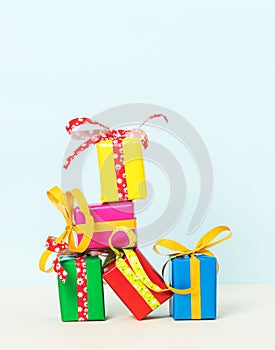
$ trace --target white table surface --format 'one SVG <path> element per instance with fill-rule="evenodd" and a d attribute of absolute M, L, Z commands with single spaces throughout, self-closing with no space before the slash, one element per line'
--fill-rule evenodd
<path fill-rule="evenodd" d="M 109 288 L 105 286 L 106 313 L 107 317 L 106 321 L 78 322 L 68 322 L 64 323 L 60 321 L 57 287 L 53 286 L 41 287 L 0 287 L 1 296 L 0 305 L 0 339 L 1 349 L 38 349 L 96 349 L 157 349 L 206 349 L 245 349 L 275 349 L 275 285 L 220 285 L 218 291 L 218 320 L 184 321 L 175 321 L 168 316 L 168 301 L 143 321 L 137 321 Z"/>

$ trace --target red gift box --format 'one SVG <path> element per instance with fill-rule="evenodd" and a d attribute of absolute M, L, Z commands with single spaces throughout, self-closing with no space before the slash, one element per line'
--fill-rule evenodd
<path fill-rule="evenodd" d="M 161 304 L 170 298 L 173 293 L 165 288 L 166 286 L 162 278 L 138 249 L 124 249 L 123 252 L 135 253 L 133 259 L 138 260 L 145 273 L 148 277 L 150 281 L 156 288 L 151 289 L 150 286 L 144 284 L 140 273 L 137 274 L 132 268 L 132 264 L 126 256 L 118 259 L 107 266 L 103 274 L 104 279 L 133 314 L 139 321 L 144 318 Z M 157 289 L 157 288 L 162 291 L 157 292 L 152 289 Z"/>

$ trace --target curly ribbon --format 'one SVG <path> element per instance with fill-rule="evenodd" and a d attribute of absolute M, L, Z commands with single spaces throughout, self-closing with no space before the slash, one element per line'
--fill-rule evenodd
<path fill-rule="evenodd" d="M 154 244 L 153 249 L 157 254 L 166 255 L 170 256 L 170 258 L 164 265 L 162 271 L 163 279 L 164 277 L 164 272 L 165 268 L 170 260 L 180 256 L 189 255 L 190 257 L 190 286 L 192 287 L 183 290 L 174 288 L 166 282 L 165 283 L 168 289 L 175 293 L 183 295 L 186 294 L 191 294 L 191 309 L 192 319 L 201 319 L 201 302 L 200 279 L 200 263 L 199 259 L 197 259 L 195 254 L 203 254 L 214 257 L 216 256 L 208 249 L 224 241 L 229 239 L 232 235 L 230 228 L 226 226 L 218 226 L 211 230 L 201 237 L 201 238 L 197 243 L 194 249 L 189 249 L 181 244 L 173 240 L 167 239 L 161 239 Z M 175 252 L 171 254 L 163 254 L 158 251 L 157 246 L 160 246 L 171 250 Z M 213 242 L 212 241 L 219 235 L 226 230 L 230 233 L 223 238 Z"/>
<path fill-rule="evenodd" d="M 68 249 L 73 252 L 79 253 L 83 252 L 87 249 L 93 234 L 94 230 L 94 222 L 93 218 L 90 214 L 89 206 L 84 196 L 80 190 L 76 189 L 66 192 L 66 195 L 57 185 L 47 192 L 48 197 L 50 200 L 57 208 L 62 214 L 66 222 L 66 226 L 64 231 L 59 237 L 55 239 L 55 243 L 60 243 L 64 244 L 68 239 Z M 74 224 L 72 217 L 73 213 L 74 199 L 76 200 L 80 209 L 84 215 L 85 219 L 85 224 Z M 53 271 L 53 266 L 46 270 L 46 263 L 49 257 L 53 252 L 47 249 L 41 256 L 39 263 L 39 268 L 44 272 L 49 273 Z M 78 234 L 82 234 L 83 236 L 77 247 L 75 243 L 73 232 L 74 231 Z"/>
<path fill-rule="evenodd" d="M 120 231 L 124 231 L 129 238 L 130 244 L 134 245 L 136 241 L 136 236 L 132 230 L 123 227 L 119 227 L 114 229 L 111 236 L 109 238 L 109 245 L 117 257 L 116 262 L 115 261 L 116 266 L 123 275 L 136 290 L 144 300 L 145 300 L 152 310 L 156 309 L 160 304 L 156 297 L 152 294 L 150 290 L 157 292 L 162 292 L 168 289 L 162 289 L 151 281 L 144 270 L 134 250 L 128 248 L 122 249 L 123 253 L 112 246 L 112 239 L 116 232 Z M 129 261 L 130 267 L 122 257 L 125 255 Z"/>
<path fill-rule="evenodd" d="M 76 118 L 70 121 L 66 129 L 71 138 L 81 140 L 86 140 L 82 145 L 75 149 L 72 155 L 67 158 L 64 168 L 67 170 L 74 158 L 78 156 L 78 154 L 92 146 L 102 141 L 110 140 L 112 143 L 114 155 L 114 161 L 118 196 L 119 200 L 128 200 L 127 182 L 125 169 L 123 148 L 122 145 L 122 140 L 126 138 L 139 138 L 145 150 L 148 146 L 148 136 L 141 128 L 145 123 L 154 118 L 162 117 L 167 123 L 168 121 L 167 117 L 162 114 L 155 114 L 148 117 L 137 129 L 125 130 L 118 129 L 118 130 L 111 129 L 103 124 L 88 118 Z M 77 127 L 85 124 L 90 124 L 99 126 L 103 129 L 97 130 L 92 130 L 72 131 Z"/>

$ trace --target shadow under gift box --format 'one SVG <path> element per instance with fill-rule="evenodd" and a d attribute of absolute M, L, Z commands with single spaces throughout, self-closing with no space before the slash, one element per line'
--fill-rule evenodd
<path fill-rule="evenodd" d="M 97 149 L 99 172 L 100 172 L 101 192 L 101 202 L 114 202 L 126 200 L 131 200 L 143 198 L 146 198 L 146 188 L 144 168 L 141 143 L 138 138 L 126 138 L 122 140 L 121 149 L 123 153 L 125 172 L 127 187 L 128 199 L 119 198 L 118 188 L 120 181 L 117 177 L 117 171 L 114 157 L 118 157 L 122 154 L 115 154 L 113 144 L 111 140 L 102 141 L 96 144 Z"/>
<path fill-rule="evenodd" d="M 200 283 L 201 315 L 201 319 L 216 319 L 216 286 L 217 282 L 216 278 L 217 274 L 217 258 L 201 254 L 195 257 L 200 260 Z M 190 288 L 190 256 L 184 256 L 172 259 L 170 274 L 171 272 L 171 286 L 178 289 L 185 289 Z M 174 293 L 173 297 L 170 300 L 170 315 L 176 320 L 188 320 L 192 319 L 191 305 L 192 299 L 192 294 L 187 294 L 183 295 Z"/>
<path fill-rule="evenodd" d="M 62 321 L 79 321 L 78 312 L 79 308 L 77 283 L 81 283 L 77 276 L 76 262 L 75 258 L 64 258 L 60 262 L 61 266 L 65 269 L 68 275 L 64 284 L 58 277 L 58 283 L 61 317 Z M 105 320 L 104 298 L 103 291 L 102 274 L 101 261 L 99 257 L 85 257 L 86 266 L 87 286 L 87 298 L 88 320 Z"/>
<path fill-rule="evenodd" d="M 136 234 L 136 220 L 134 216 L 134 205 L 132 201 L 126 201 L 122 202 L 118 202 L 108 203 L 89 205 L 90 212 L 94 219 L 95 223 L 95 231 L 93 234 L 93 236 L 88 248 L 91 249 L 109 248 L 108 240 L 111 234 L 113 229 L 120 226 L 125 226 L 129 228 Z M 117 248 L 123 247 L 127 247 L 130 241 L 124 231 L 118 231 L 113 238 L 112 241 L 113 246 Z M 77 206 L 74 210 L 74 216 L 76 224 L 85 224 L 85 219 L 83 214 Z M 105 222 L 106 229 L 101 232 L 97 231 L 98 224 L 104 224 Z M 78 234 L 78 244 L 81 240 L 83 235 Z M 134 246 L 138 245 L 136 242 Z"/>
<path fill-rule="evenodd" d="M 111 262 L 105 269 L 103 276 L 104 279 L 114 291 L 126 306 L 138 320 L 142 320 L 150 313 L 154 310 L 152 308 L 141 294 L 143 293 L 142 288 L 140 290 L 140 294 L 137 290 L 123 274 L 117 266 L 115 262 Z M 151 281 L 162 289 L 166 289 L 166 286 L 162 278 L 143 255 L 137 247 L 134 251 L 140 262 L 145 272 Z M 151 296 L 156 299 L 159 304 L 158 306 L 163 303 L 167 300 L 172 296 L 172 291 L 166 290 L 161 292 L 157 292 L 150 290 Z M 130 267 L 128 259 L 125 256 L 123 259 Z"/>

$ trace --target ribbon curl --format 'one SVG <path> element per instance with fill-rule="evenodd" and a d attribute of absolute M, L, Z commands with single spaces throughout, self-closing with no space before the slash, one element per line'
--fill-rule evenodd
<path fill-rule="evenodd" d="M 161 239 L 154 244 L 153 248 L 154 252 L 161 255 L 165 255 L 170 257 L 164 265 L 162 269 L 162 275 L 164 279 L 164 274 L 165 268 L 170 261 L 171 260 L 177 257 L 188 255 L 190 256 L 190 288 L 184 289 L 178 289 L 171 286 L 164 280 L 166 287 L 174 293 L 183 295 L 186 294 L 191 294 L 191 301 L 192 319 L 200 319 L 201 317 L 200 283 L 200 262 L 196 255 L 197 254 L 203 254 L 214 257 L 216 256 L 208 249 L 232 237 L 232 233 L 229 227 L 225 226 L 219 226 L 214 228 L 201 237 L 197 243 L 194 249 L 190 249 L 179 243 L 173 240 L 167 239 Z M 156 248 L 159 246 L 174 251 L 174 253 L 167 254 L 163 254 Z M 214 239 L 224 231 L 229 231 L 229 234 L 222 238 L 218 240 L 213 242 Z"/>
<path fill-rule="evenodd" d="M 104 140 L 111 140 L 115 143 L 120 142 L 127 137 L 139 138 L 145 150 L 148 146 L 148 137 L 145 131 L 142 130 L 141 127 L 150 120 L 156 118 L 160 117 L 164 119 L 167 124 L 168 118 L 162 114 L 155 114 L 148 117 L 138 128 L 129 130 L 125 130 L 117 129 L 119 130 L 111 129 L 105 125 L 93 120 L 89 118 L 78 118 L 72 119 L 66 129 L 71 138 L 79 140 L 86 140 L 84 143 L 74 150 L 74 151 L 66 160 L 66 162 L 63 167 L 67 170 L 71 163 L 82 151 L 87 149 L 91 146 L 95 144 Z M 74 131 L 75 128 L 85 124 L 90 124 L 99 126 L 103 129 L 95 130 L 88 130 Z"/>
<path fill-rule="evenodd" d="M 94 230 L 94 220 L 90 213 L 89 207 L 87 202 L 82 192 L 78 189 L 74 189 L 65 193 L 57 186 L 50 189 L 47 193 L 49 199 L 56 207 L 60 211 L 64 218 L 66 223 L 65 229 L 61 235 L 54 240 L 55 244 L 67 244 L 66 249 L 68 248 L 71 251 L 77 253 L 82 253 L 87 249 L 93 234 Z M 73 221 L 73 214 L 74 200 L 76 200 L 80 209 L 84 215 L 85 219 L 85 224 L 80 224 L 76 225 Z M 48 269 L 46 269 L 46 263 L 48 259 L 53 252 L 52 250 L 48 249 L 41 255 L 39 263 L 39 268 L 44 272 L 49 273 L 53 271 L 54 267 L 52 266 Z M 73 232 L 84 235 L 83 236 L 77 247 L 76 245 Z M 58 245 L 57 248 L 61 248 Z"/>

